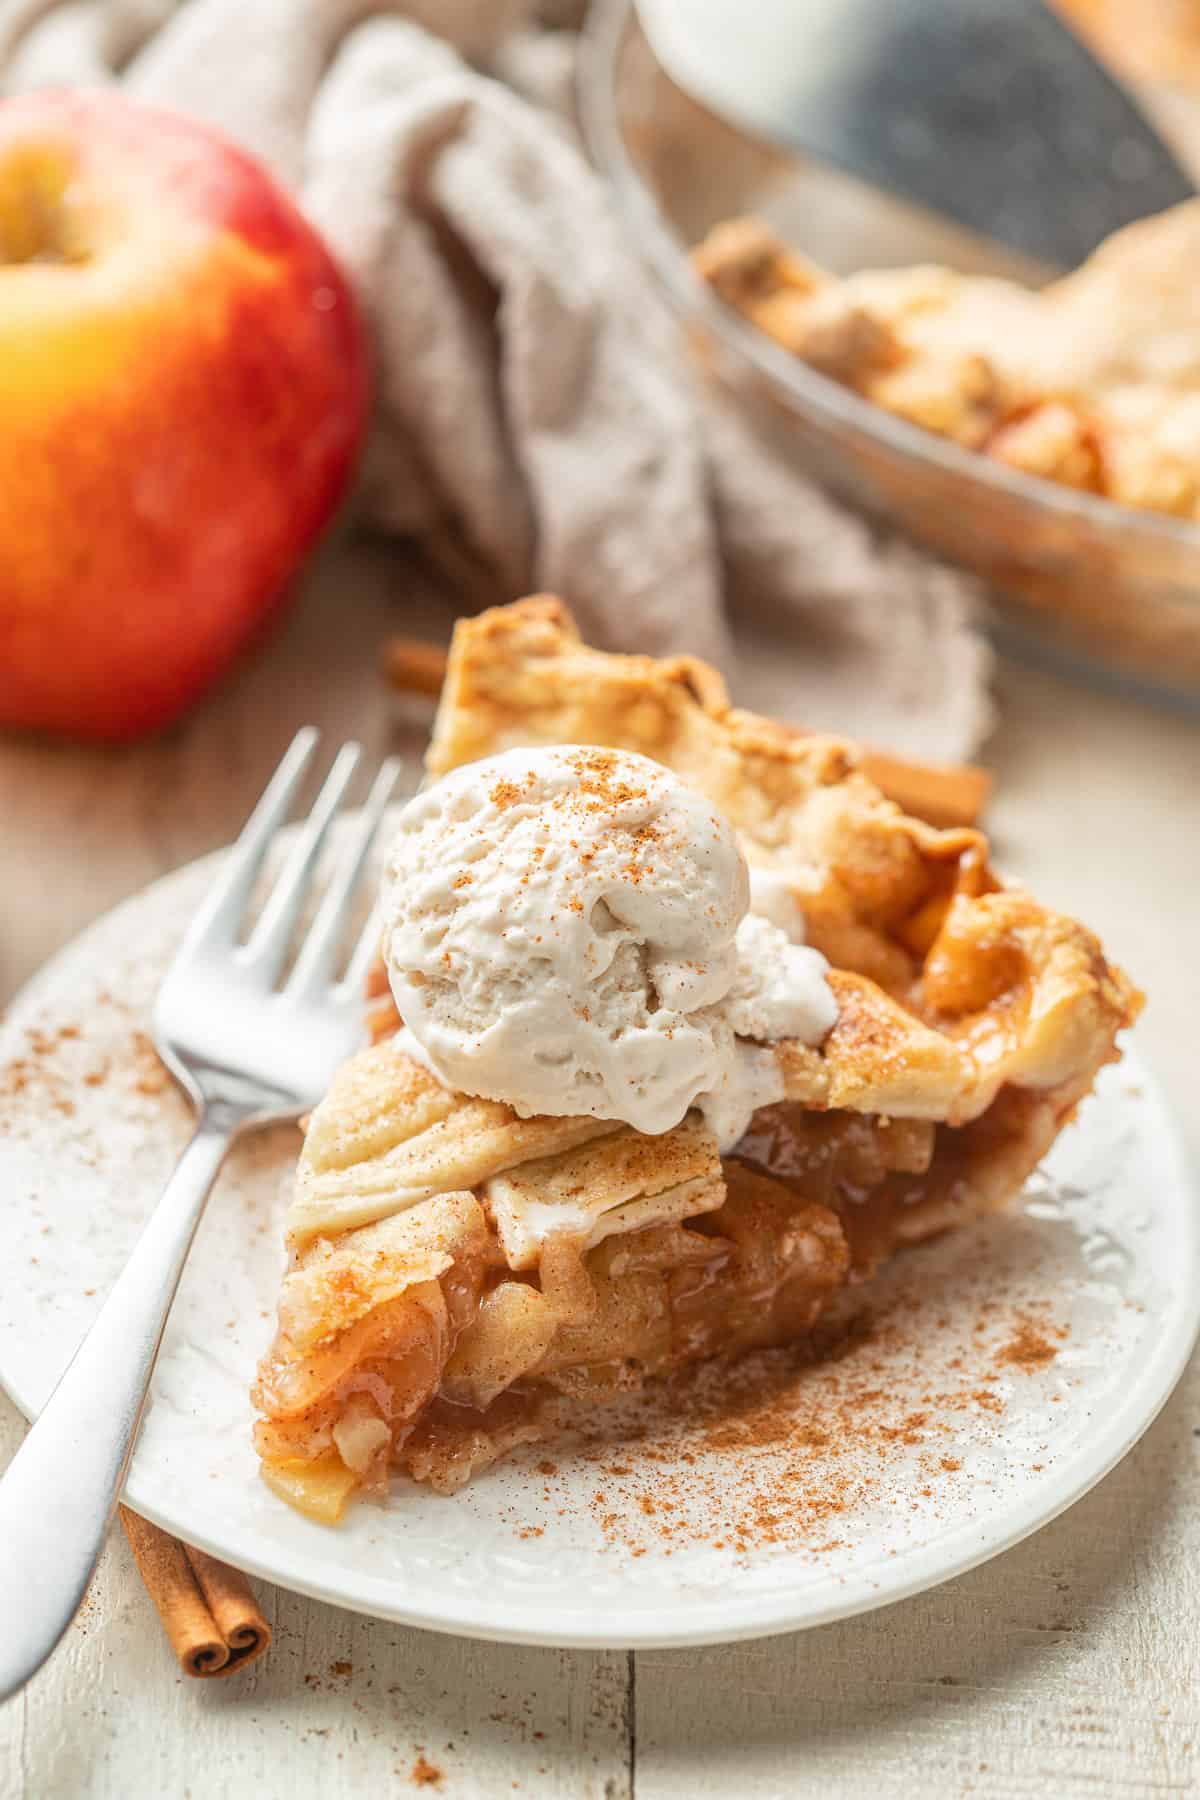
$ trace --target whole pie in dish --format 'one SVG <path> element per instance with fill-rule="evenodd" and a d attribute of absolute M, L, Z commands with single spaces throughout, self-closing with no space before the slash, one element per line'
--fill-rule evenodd
<path fill-rule="evenodd" d="M 722 300 L 794 355 L 897 416 L 1031 475 L 1104 496 L 1121 505 L 1200 519 L 1200 302 L 1195 274 L 1200 256 L 1200 201 L 1191 201 L 1113 234 L 1076 272 L 1037 291 L 1012 282 L 930 266 L 864 271 L 839 279 L 797 255 L 758 219 L 732 220 L 715 228 L 693 254 L 696 268 Z"/>
<path fill-rule="evenodd" d="M 560 602 L 539 597 L 458 625 L 428 758 L 431 778 L 516 746 L 587 745 L 642 754 L 674 772 L 731 821 L 752 870 L 801 909 L 809 942 L 828 957 L 837 1019 L 818 1047 L 787 1040 L 767 1044 L 782 1097 L 754 1112 L 748 1131 L 726 1155 L 698 1112 L 654 1136 L 609 1117 L 520 1116 L 508 1104 L 452 1091 L 416 1056 L 379 971 L 371 1014 L 373 1043 L 345 1065 L 309 1121 L 287 1222 L 289 1255 L 275 1341 L 259 1370 L 257 1444 L 266 1478 L 284 1498 L 320 1520 L 335 1521 L 355 1490 L 381 1491 L 392 1468 L 450 1492 L 516 1445 L 551 1432 L 561 1417 L 696 1361 L 802 1339 L 850 1282 L 863 1281 L 889 1254 L 1002 1205 L 1015 1194 L 1078 1106 L 1139 1008 L 1140 997 L 1086 929 L 996 880 L 979 831 L 937 829 L 906 816 L 861 774 L 851 745 L 794 731 L 731 707 L 716 673 L 694 660 L 605 655 L 584 646 Z M 544 1220 L 570 1215 L 570 1230 L 546 1234 Z"/>

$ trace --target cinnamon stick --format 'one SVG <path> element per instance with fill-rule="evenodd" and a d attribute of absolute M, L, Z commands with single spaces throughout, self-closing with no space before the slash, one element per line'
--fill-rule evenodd
<path fill-rule="evenodd" d="M 384 649 L 384 670 L 390 685 L 402 693 L 437 699 L 444 681 L 447 663 L 447 653 L 441 646 L 427 641 L 398 636 L 389 640 Z"/>
<path fill-rule="evenodd" d="M 181 1542 L 122 1506 L 118 1511 L 141 1575 L 182 1669 L 189 1677 L 208 1678 L 231 1674 L 257 1659 L 271 1645 L 271 1627 L 261 1612 L 245 1577 L 224 1563 Z"/>
<path fill-rule="evenodd" d="M 992 777 L 988 771 L 976 765 L 937 765 L 914 762 L 868 748 L 864 752 L 861 765 L 864 771 L 886 797 L 898 804 L 903 811 L 936 827 L 974 826 L 984 811 L 991 793 Z"/>
<path fill-rule="evenodd" d="M 893 800 L 902 810 L 937 827 L 975 826 L 989 799 L 992 783 L 990 773 L 974 764 L 940 765 L 917 762 L 867 747 L 862 756 L 862 768 L 885 796 Z M 384 648 L 384 674 L 390 685 L 401 694 L 435 701 L 443 682 L 448 658 L 441 646 L 417 639 L 395 637 Z"/>

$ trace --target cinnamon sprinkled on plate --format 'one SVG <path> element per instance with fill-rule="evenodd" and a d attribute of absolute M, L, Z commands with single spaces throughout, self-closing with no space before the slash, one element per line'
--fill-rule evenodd
<path fill-rule="evenodd" d="M 1043 1367 L 1054 1359 L 1058 1350 L 1028 1317 L 1021 1317 L 1012 1337 L 1000 1352 L 998 1360 L 1001 1364 L 1029 1370 Z"/>

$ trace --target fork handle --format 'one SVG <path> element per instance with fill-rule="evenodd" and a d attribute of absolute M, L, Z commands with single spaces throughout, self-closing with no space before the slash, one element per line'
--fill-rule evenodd
<path fill-rule="evenodd" d="M 0 1702 L 19 1690 L 47 1659 L 73 1619 L 98 1561 L 132 1454 L 166 1320 L 205 1202 L 244 1113 L 225 1105 L 206 1110 L 122 1272 L 0 1484 Z"/>

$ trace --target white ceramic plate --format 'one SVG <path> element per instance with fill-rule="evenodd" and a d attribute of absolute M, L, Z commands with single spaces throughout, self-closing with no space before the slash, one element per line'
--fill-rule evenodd
<path fill-rule="evenodd" d="M 1181 1371 L 1198 1328 L 1200 1257 L 1196 1211 L 1171 1119 L 1144 1071 L 1130 1058 L 1112 1070 L 1014 1211 L 906 1255 L 864 1293 L 867 1321 L 834 1358 L 805 1368 L 782 1354 L 746 1364 L 735 1380 L 705 1381 L 689 1395 L 605 1415 L 597 1439 L 533 1448 L 449 1500 L 397 1481 L 388 1507 L 361 1504 L 340 1529 L 323 1529 L 287 1509 L 257 1478 L 247 1386 L 271 1331 L 281 1257 L 279 1223 L 297 1140 L 290 1129 L 264 1134 L 234 1155 L 210 1204 L 172 1316 L 126 1498 L 138 1511 L 198 1546 L 287 1587 L 382 1617 L 479 1637 L 582 1646 L 688 1645 L 805 1627 L 881 1605 L 945 1580 L 1020 1540 L 1076 1500 L 1122 1457 L 1155 1416 Z M 129 1250 L 189 1130 L 188 1115 L 143 1036 L 151 995 L 179 933 L 212 873 L 212 862 L 183 869 L 110 914 L 60 954 L 14 1005 L 0 1039 L 0 1381 L 29 1416 L 40 1408 Z"/>

